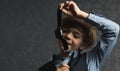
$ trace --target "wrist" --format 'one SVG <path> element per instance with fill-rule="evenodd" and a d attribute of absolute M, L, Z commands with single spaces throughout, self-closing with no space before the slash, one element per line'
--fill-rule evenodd
<path fill-rule="evenodd" d="M 86 12 L 81 10 L 78 15 L 78 19 L 79 18 L 87 19 L 89 15 L 90 14 Z"/>

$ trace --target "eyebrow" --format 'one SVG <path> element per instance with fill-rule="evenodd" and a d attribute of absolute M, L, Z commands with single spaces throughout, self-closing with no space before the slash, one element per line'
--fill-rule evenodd
<path fill-rule="evenodd" d="M 62 28 L 62 30 L 67 31 L 71 32 L 69 31 L 71 31 L 76 33 L 82 35 L 82 31 L 81 33 L 78 29 L 74 28 Z"/>
<path fill-rule="evenodd" d="M 70 29 L 76 33 L 82 34 L 82 32 L 78 31 L 80 30 L 74 29 Z"/>

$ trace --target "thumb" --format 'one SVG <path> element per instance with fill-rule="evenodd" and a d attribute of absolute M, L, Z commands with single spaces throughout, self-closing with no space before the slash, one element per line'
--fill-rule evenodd
<path fill-rule="evenodd" d="M 70 66 L 66 63 L 62 63 L 62 66 L 65 67 L 70 68 Z"/>

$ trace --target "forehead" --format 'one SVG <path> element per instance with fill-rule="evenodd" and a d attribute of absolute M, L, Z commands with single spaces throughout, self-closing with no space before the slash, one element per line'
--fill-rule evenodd
<path fill-rule="evenodd" d="M 79 28 L 79 30 L 76 28 L 62 28 L 63 31 L 72 32 L 80 34 L 82 34 L 82 32 L 81 32 Z"/>

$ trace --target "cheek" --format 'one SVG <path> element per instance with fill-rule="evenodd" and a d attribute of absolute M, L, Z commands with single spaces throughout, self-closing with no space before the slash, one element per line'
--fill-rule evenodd
<path fill-rule="evenodd" d="M 76 48 L 79 48 L 82 44 L 82 40 L 80 39 L 79 39 L 75 41 Z"/>

